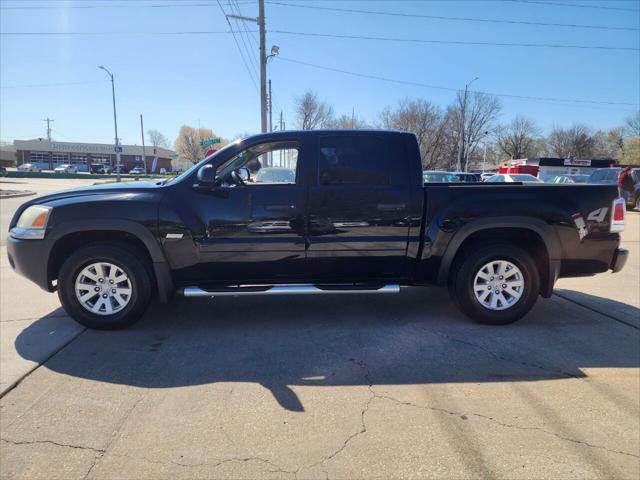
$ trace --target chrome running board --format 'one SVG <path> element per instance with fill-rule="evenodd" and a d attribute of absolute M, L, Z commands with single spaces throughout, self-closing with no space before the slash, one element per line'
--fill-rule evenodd
<path fill-rule="evenodd" d="M 347 285 L 329 285 L 325 286 L 309 285 L 287 285 L 265 286 L 236 286 L 220 289 L 204 290 L 198 287 L 186 287 L 182 290 L 182 294 L 186 297 L 205 297 L 238 296 L 273 295 L 312 295 L 335 294 L 380 293 L 400 293 L 400 286 L 397 284 L 392 284 L 380 286 L 354 285 L 351 284 Z"/>

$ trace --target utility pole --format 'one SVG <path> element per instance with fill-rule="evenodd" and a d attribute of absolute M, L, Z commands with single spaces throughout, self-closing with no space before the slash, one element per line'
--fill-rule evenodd
<path fill-rule="evenodd" d="M 268 100 L 269 122 L 269 131 L 273 131 L 272 108 L 273 110 L 272 96 L 271 79 L 269 79 L 268 82 Z"/>
<path fill-rule="evenodd" d="M 51 133 L 50 122 L 53 122 L 54 120 L 47 117 L 47 118 L 42 120 L 47 123 L 47 139 L 50 143 L 51 139 Z"/>
<path fill-rule="evenodd" d="M 260 86 L 261 114 L 261 133 L 267 132 L 269 127 L 267 123 L 267 79 L 266 81 L 267 74 L 266 69 L 268 59 L 278 54 L 279 47 L 273 46 L 271 50 L 271 54 L 267 57 L 266 50 L 266 28 L 264 0 L 258 0 L 259 14 L 257 18 L 248 17 L 240 15 L 225 14 L 227 20 L 230 18 L 243 21 L 256 22 L 259 28 L 259 34 Z"/>
<path fill-rule="evenodd" d="M 146 157 L 145 146 L 144 132 L 143 121 L 143 117 L 141 113 L 140 115 L 141 134 L 142 140 L 143 161 L 144 165 L 145 173 L 145 176 L 148 172 L 147 167 Z"/>
<path fill-rule="evenodd" d="M 468 88 L 473 82 L 480 77 L 476 77 L 465 85 L 461 115 L 461 122 L 459 136 L 458 156 L 457 163 L 456 171 L 462 171 L 462 163 L 464 143 L 465 129 L 465 117 L 467 101 L 467 96 Z M 466 162 L 465 164 L 465 172 L 466 170 Z"/>
<path fill-rule="evenodd" d="M 267 131 L 267 115 L 266 108 L 267 110 L 266 95 L 267 95 L 266 88 L 266 66 L 267 62 L 266 51 L 266 34 L 265 13 L 264 0 L 259 0 L 259 14 L 258 18 L 260 50 L 260 84 L 261 106 L 261 129 L 263 133 Z"/>
<path fill-rule="evenodd" d="M 98 66 L 98 68 L 104 70 L 109 76 L 111 80 L 112 90 L 113 107 L 114 119 L 115 139 L 116 161 L 116 181 L 119 182 L 121 181 L 121 172 L 120 151 L 121 147 L 120 147 L 117 129 L 117 123 L 116 106 L 115 97 L 114 76 L 108 69 L 103 66 Z"/>

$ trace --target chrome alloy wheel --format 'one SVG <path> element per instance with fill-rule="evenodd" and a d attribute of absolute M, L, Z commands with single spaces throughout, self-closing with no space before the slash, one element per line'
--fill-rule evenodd
<path fill-rule="evenodd" d="M 75 291 L 77 299 L 86 310 L 97 315 L 112 315 L 118 313 L 129 303 L 132 293 L 132 286 L 129 277 L 120 267 L 108 262 L 97 262 L 87 266 L 77 275 L 75 283 Z"/>
<path fill-rule="evenodd" d="M 473 286 L 476 299 L 482 306 L 490 310 L 504 310 L 509 308 L 516 304 L 523 294 L 524 288 L 524 278 L 519 268 L 512 263 L 504 260 L 495 260 L 483 266 L 478 272 L 475 277 Z"/>

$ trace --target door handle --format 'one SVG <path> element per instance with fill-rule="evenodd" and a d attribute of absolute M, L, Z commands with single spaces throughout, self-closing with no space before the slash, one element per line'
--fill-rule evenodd
<path fill-rule="evenodd" d="M 407 206 L 403 203 L 399 203 L 397 204 L 379 204 L 377 205 L 377 209 L 381 211 L 397 211 L 404 210 Z"/>
<path fill-rule="evenodd" d="M 295 205 L 268 205 L 264 208 L 269 211 L 287 211 L 296 209 Z"/>

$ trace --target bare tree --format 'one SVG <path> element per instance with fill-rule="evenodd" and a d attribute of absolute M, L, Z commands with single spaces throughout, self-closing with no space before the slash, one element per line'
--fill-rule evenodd
<path fill-rule="evenodd" d="M 147 132 L 147 136 L 151 145 L 155 148 L 169 148 L 170 143 L 168 138 L 163 134 L 159 131 L 154 129 L 149 129 Z"/>
<path fill-rule="evenodd" d="M 296 121 L 299 128 L 303 130 L 310 130 L 327 126 L 333 120 L 333 109 L 328 103 L 319 100 L 317 94 L 311 91 L 307 91 L 304 95 L 295 99 Z"/>
<path fill-rule="evenodd" d="M 370 128 L 366 121 L 358 116 L 354 112 L 350 115 L 344 114 L 337 118 L 331 120 L 327 122 L 326 126 L 329 128 L 340 129 L 363 129 Z"/>
<path fill-rule="evenodd" d="M 480 92 L 473 92 L 467 95 L 466 103 L 464 92 L 458 92 L 455 103 L 449 107 L 447 112 L 449 127 L 454 134 L 457 141 L 456 155 L 461 143 L 462 152 L 460 169 L 465 171 L 469 157 L 473 155 L 483 137 L 492 131 L 501 110 L 501 103 L 496 97 Z M 460 134 L 464 132 L 462 142 L 460 142 Z M 464 125 L 461 124 L 464 116 Z"/>
<path fill-rule="evenodd" d="M 513 159 L 532 157 L 536 155 L 538 143 L 536 139 L 540 136 L 541 132 L 533 120 L 522 116 L 516 116 L 510 123 L 497 129 L 496 134 L 496 144 L 501 151 L 510 158 Z"/>
<path fill-rule="evenodd" d="M 436 168 L 442 162 L 443 152 L 442 148 L 445 138 L 445 130 L 443 122 L 443 112 L 439 107 L 423 99 L 406 99 L 400 101 L 397 107 L 393 110 L 388 107 L 379 114 L 382 128 L 413 132 L 416 136 L 420 149 L 422 160 L 423 168 L 428 169 Z"/>
<path fill-rule="evenodd" d="M 633 115 L 629 116 L 626 120 L 626 126 L 630 136 L 640 136 L 640 109 Z"/>
<path fill-rule="evenodd" d="M 184 124 L 180 129 L 179 134 L 175 142 L 175 148 L 180 158 L 187 160 L 192 163 L 196 163 L 204 157 L 204 152 L 200 145 L 201 139 L 217 138 L 217 137 L 212 130 L 203 128 L 198 129 Z M 224 145 L 224 141 L 219 145 Z"/>
<path fill-rule="evenodd" d="M 590 158 L 594 156 L 594 148 L 596 143 L 589 128 L 581 124 L 576 124 L 571 127 L 566 129 L 558 127 L 554 127 L 547 139 L 547 150 L 549 154 L 562 158 Z"/>

